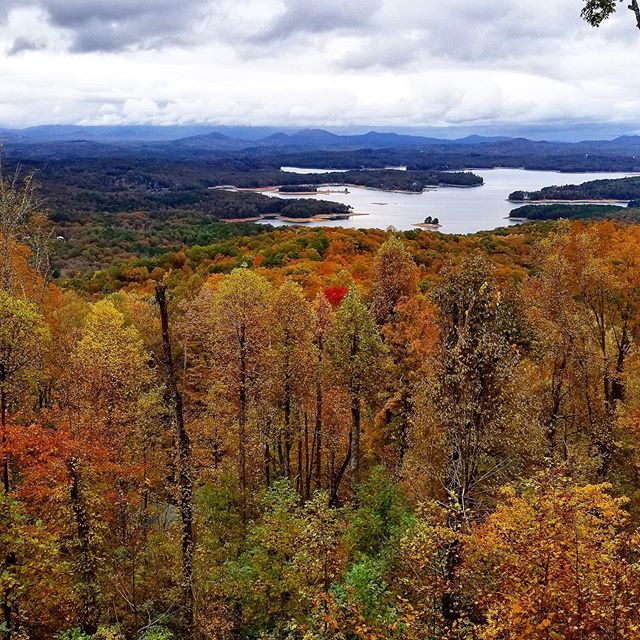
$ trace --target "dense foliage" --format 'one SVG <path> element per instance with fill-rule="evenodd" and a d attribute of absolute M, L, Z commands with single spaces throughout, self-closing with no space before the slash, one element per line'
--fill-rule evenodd
<path fill-rule="evenodd" d="M 418 192 L 431 185 L 473 186 L 483 183 L 481 178 L 469 172 L 407 171 L 355 171 L 308 175 L 280 171 L 267 161 L 249 158 L 232 160 L 161 160 L 151 154 L 138 157 L 111 158 L 27 159 L 22 168 L 36 171 L 40 198 L 55 225 L 58 239 L 53 257 L 53 265 L 57 273 L 67 277 L 76 273 L 100 269 L 112 264 L 194 245 L 204 245 L 233 236 L 259 234 L 263 229 L 246 225 L 233 225 L 225 230 L 218 221 L 256 219 L 264 216 L 303 219 L 321 215 L 350 213 L 350 208 L 344 204 L 316 198 L 278 198 L 251 191 L 216 188 L 230 186 L 248 189 L 282 186 L 283 191 L 316 190 L 318 185 L 330 182 L 355 184 L 383 189 L 398 189 Z M 5 168 L 10 174 L 15 161 Z"/>
<path fill-rule="evenodd" d="M 77 291 L 49 284 L 35 253 L 18 242 L 37 220 L 26 214 L 23 231 L 13 230 L 0 293 L 0 383 L 3 487 L 0 502 L 0 595 L 5 638 L 103 640 L 188 638 L 306 640 L 632 638 L 638 636 L 640 594 L 637 474 L 639 396 L 640 227 L 611 223 L 542 223 L 463 238 L 417 231 L 398 234 L 374 230 L 286 229 L 222 240 L 74 281 Z"/>
<path fill-rule="evenodd" d="M 514 218 L 522 218 L 530 220 L 586 219 L 608 219 L 634 221 L 640 221 L 640 212 L 637 208 L 613 205 L 587 204 L 570 205 L 564 204 L 555 204 L 537 205 L 526 205 L 513 209 L 508 216 Z"/>
<path fill-rule="evenodd" d="M 565 185 L 545 187 L 538 191 L 527 192 L 523 191 L 516 191 L 510 194 L 509 199 L 514 201 L 573 200 L 631 200 L 640 198 L 640 177 L 629 177 L 627 178 L 596 180 L 577 185 Z"/>

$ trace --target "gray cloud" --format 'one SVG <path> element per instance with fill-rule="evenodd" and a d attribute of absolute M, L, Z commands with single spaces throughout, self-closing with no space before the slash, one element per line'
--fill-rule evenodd
<path fill-rule="evenodd" d="M 44 12 L 50 25 L 66 31 L 70 37 L 70 49 L 75 52 L 116 51 L 133 47 L 144 48 L 159 48 L 170 45 L 187 43 L 190 39 L 194 26 L 205 16 L 210 0 L 5 0 L 0 8 L 5 20 L 12 9 L 30 7 L 38 8 Z"/>
<path fill-rule="evenodd" d="M 285 0 L 284 12 L 275 18 L 265 31 L 258 34 L 256 39 L 265 42 L 287 38 L 298 33 L 322 33 L 333 32 L 346 29 L 362 29 L 371 24 L 373 18 L 376 13 L 383 5 L 383 0 L 324 0 L 320 1 L 302 0 Z"/>
<path fill-rule="evenodd" d="M 8 56 L 13 56 L 23 52 L 34 51 L 38 51 L 46 48 L 46 42 L 39 40 L 34 40 L 21 36 L 16 38 L 6 52 Z"/>

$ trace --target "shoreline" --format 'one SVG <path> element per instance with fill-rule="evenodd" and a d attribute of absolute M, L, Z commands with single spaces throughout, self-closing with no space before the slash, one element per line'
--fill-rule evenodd
<path fill-rule="evenodd" d="M 443 226 L 442 224 L 419 223 L 413 223 L 413 226 L 419 227 L 421 228 L 435 231 Z"/>
<path fill-rule="evenodd" d="M 431 191 L 435 191 L 441 188 L 470 189 L 485 186 L 484 182 L 479 184 L 461 185 L 443 183 L 436 185 L 428 185 L 420 191 L 397 189 L 387 189 L 349 183 L 328 183 L 318 185 L 318 191 L 310 192 L 288 192 L 282 193 L 279 190 L 282 185 L 258 187 L 246 187 L 224 186 L 208 187 L 209 190 L 224 190 L 236 192 L 244 192 L 265 193 L 274 194 L 279 197 L 284 196 L 291 196 L 295 197 L 306 196 L 312 196 L 336 194 L 347 195 L 341 187 L 345 188 L 360 189 L 385 193 L 397 193 L 411 195 L 419 195 Z M 321 186 L 325 188 L 320 190 Z"/>
<path fill-rule="evenodd" d="M 291 223 L 327 222 L 328 221 L 345 220 L 355 216 L 367 216 L 371 214 L 360 212 L 351 212 L 349 213 L 337 213 L 317 214 L 311 217 L 305 218 L 295 218 L 278 215 L 263 215 L 246 218 L 221 218 L 220 221 L 228 223 L 251 222 L 260 222 L 279 221 Z"/>
<path fill-rule="evenodd" d="M 607 205 L 611 204 L 615 205 L 626 206 L 632 200 L 604 199 L 592 199 L 570 200 L 564 200 L 560 199 L 556 200 L 549 199 L 535 200 L 514 200 L 507 198 L 507 202 L 521 206 L 534 205 L 534 206 L 548 204 L 582 205 L 595 204 Z"/>

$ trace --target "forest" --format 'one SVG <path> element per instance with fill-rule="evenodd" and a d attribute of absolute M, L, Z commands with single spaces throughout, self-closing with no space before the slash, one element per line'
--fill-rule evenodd
<path fill-rule="evenodd" d="M 9 180 L 0 179 L 0 415 L 2 470 L 0 505 L 0 594 L 3 638 L 13 640 L 208 640 L 412 640 L 627 639 L 640 635 L 640 498 L 637 487 L 640 441 L 640 226 L 618 222 L 542 222 L 470 236 L 446 236 L 432 232 L 293 228 L 228 237 L 71 280 L 52 279 L 51 226 L 39 208 L 32 178 Z"/>
<path fill-rule="evenodd" d="M 565 204 L 544 204 L 526 205 L 515 208 L 509 214 L 509 218 L 522 218 L 530 220 L 586 219 L 609 219 L 636 222 L 640 219 L 637 203 L 629 203 L 629 207 L 601 204 L 579 204 L 575 205 Z"/>
<path fill-rule="evenodd" d="M 523 191 L 515 191 L 509 195 L 509 200 L 518 201 L 571 200 L 632 200 L 640 198 L 640 177 L 626 177 L 628 178 L 594 180 L 578 185 L 562 185 L 545 187 L 538 191 L 529 192 Z"/>
<path fill-rule="evenodd" d="M 466 138 L 450 140 L 372 132 L 358 136 L 337 135 L 323 130 L 301 131 L 292 135 L 277 133 L 262 139 L 241 140 L 217 133 L 183 137 L 175 130 L 173 139 L 165 140 L 165 127 L 150 128 L 140 139 L 102 137 L 90 128 L 74 127 L 65 140 L 63 132 L 42 130 L 17 132 L 0 131 L 0 136 L 7 139 L 6 147 L 9 156 L 26 162 L 77 162 L 80 158 L 92 164 L 116 163 L 199 164 L 219 163 L 221 167 L 270 168 L 275 171 L 284 166 L 355 170 L 404 166 L 411 170 L 440 171 L 463 171 L 470 167 L 483 168 L 507 167 L 566 172 L 607 171 L 640 172 L 640 136 L 628 135 L 612 140 L 590 140 L 579 142 L 540 141 L 522 138 L 470 136 Z M 118 131 L 111 131 L 111 136 L 117 136 Z"/>
<path fill-rule="evenodd" d="M 469 172 L 407 171 L 356 171 L 309 175 L 281 171 L 276 160 L 277 167 L 256 159 L 179 161 L 162 159 L 152 155 L 138 157 L 102 158 L 12 158 L 3 163 L 8 176 L 18 168 L 25 174 L 35 173 L 40 204 L 55 224 L 59 238 L 52 255 L 56 274 L 65 277 L 102 269 L 112 264 L 195 245 L 207 245 L 232 235 L 250 235 L 267 231 L 261 226 L 231 223 L 225 230 L 219 220 L 238 220 L 277 215 L 289 218 L 310 218 L 318 215 L 350 213 L 349 206 L 329 200 L 309 198 L 282 199 L 250 191 L 238 191 L 213 187 L 231 186 L 248 189 L 283 186 L 284 191 L 298 191 L 301 185 L 313 191 L 321 184 L 333 181 L 390 190 L 394 189 L 420 192 L 425 188 L 439 185 L 472 186 L 482 184 L 482 178 Z"/>

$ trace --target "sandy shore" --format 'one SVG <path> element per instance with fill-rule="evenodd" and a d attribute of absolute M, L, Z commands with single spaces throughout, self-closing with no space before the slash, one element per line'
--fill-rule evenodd
<path fill-rule="evenodd" d="M 426 229 L 435 230 L 443 226 L 440 224 L 416 223 L 413 223 L 413 227 L 414 226 Z"/>
<path fill-rule="evenodd" d="M 283 216 L 260 216 L 248 218 L 240 218 L 220 219 L 220 221 L 229 223 L 246 222 L 269 222 L 270 220 L 294 223 L 324 222 L 350 218 L 356 216 L 365 216 L 369 215 L 368 213 L 358 212 L 352 212 L 348 213 L 337 213 L 319 214 L 315 216 L 307 218 L 295 218 Z M 335 218 L 334 216 L 339 216 L 339 218 Z"/>
<path fill-rule="evenodd" d="M 279 190 L 280 186 L 272 186 L 252 188 L 243 188 L 237 187 L 227 189 L 232 191 L 263 193 L 267 192 L 286 196 L 317 195 L 344 194 L 344 188 L 362 189 L 386 193 L 396 193 L 413 195 L 436 190 L 440 188 L 474 188 L 484 185 L 455 185 L 451 184 L 429 185 L 425 187 L 422 191 L 415 191 L 395 189 L 381 189 L 383 188 L 347 183 L 327 183 L 318 187 L 325 187 L 315 192 L 289 192 L 281 193 Z M 216 187 L 209 187 L 209 189 L 216 189 Z M 335 187 L 336 189 L 326 188 L 328 187 Z M 343 190 L 338 188 L 343 186 Z"/>

